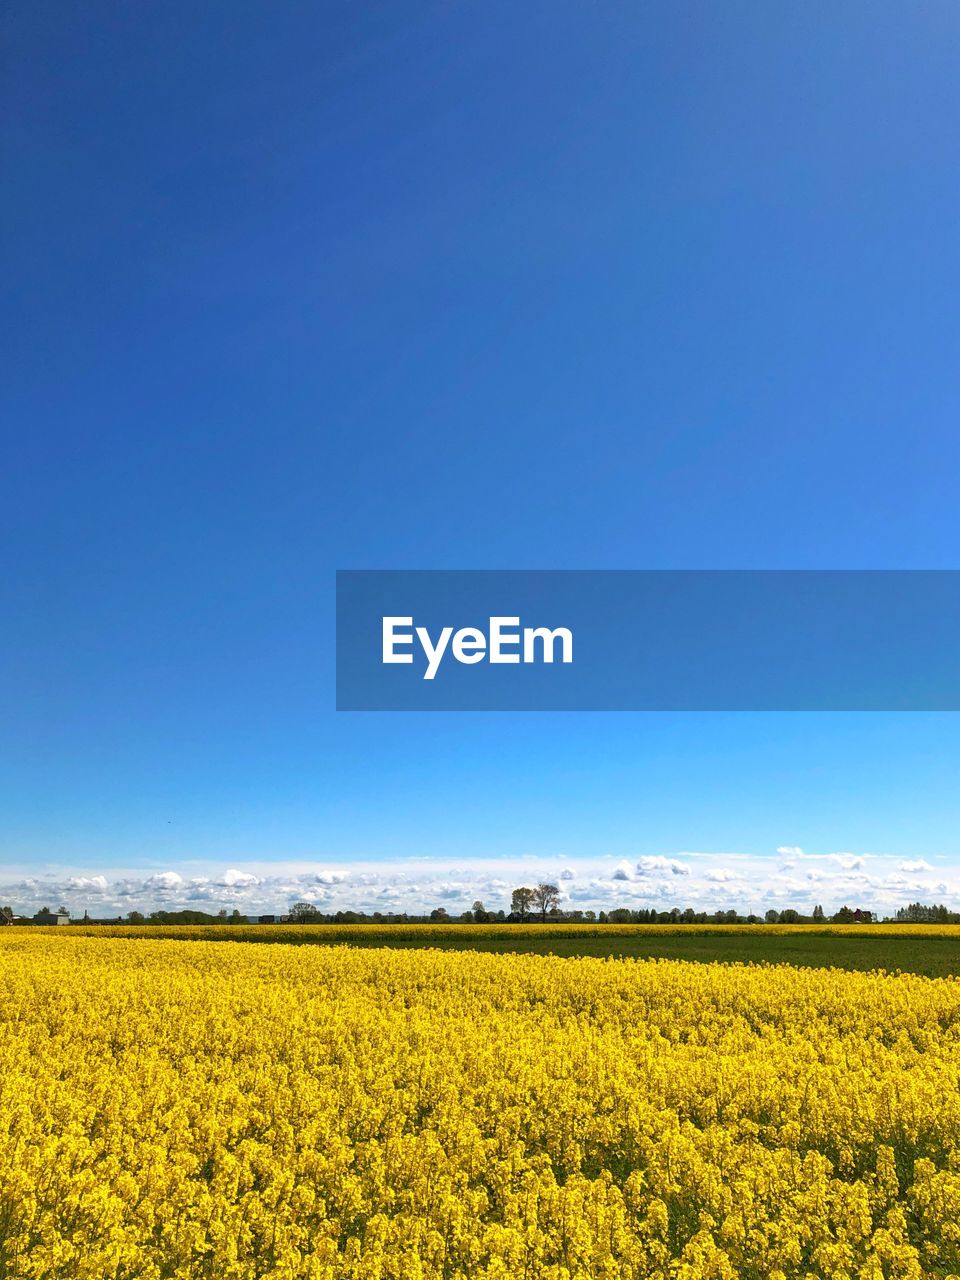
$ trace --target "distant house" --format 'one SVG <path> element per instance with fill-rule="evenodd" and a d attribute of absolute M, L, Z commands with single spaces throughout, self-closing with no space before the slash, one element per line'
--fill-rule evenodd
<path fill-rule="evenodd" d="M 33 923 L 46 926 L 69 925 L 70 921 L 70 917 L 69 913 L 65 907 L 60 907 L 57 912 L 51 912 L 48 908 L 44 907 L 33 916 Z"/>
<path fill-rule="evenodd" d="M 264 925 L 275 924 L 277 921 L 277 917 L 272 914 L 266 914 L 258 916 L 258 924 Z"/>

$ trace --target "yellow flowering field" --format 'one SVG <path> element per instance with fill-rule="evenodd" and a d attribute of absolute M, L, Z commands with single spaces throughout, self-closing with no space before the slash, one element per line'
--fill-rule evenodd
<path fill-rule="evenodd" d="M 0 1280 L 248 1280 L 613 1280 L 863 1280 L 960 1275 L 960 981 L 824 970 L 443 951 L 270 946 L 47 934 L 9 929 L 0 935 Z"/>

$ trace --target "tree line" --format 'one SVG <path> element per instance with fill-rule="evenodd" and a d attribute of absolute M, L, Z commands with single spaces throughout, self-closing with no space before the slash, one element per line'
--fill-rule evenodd
<path fill-rule="evenodd" d="M 488 910 L 481 900 L 476 900 L 471 908 L 453 915 L 443 906 L 435 908 L 427 915 L 386 915 L 347 911 L 325 914 L 312 904 L 305 902 L 294 904 L 287 919 L 296 923 L 496 923 L 703 924 L 730 924 L 873 923 L 877 917 L 871 911 L 843 906 L 829 917 L 818 904 L 809 915 L 792 908 L 767 910 L 764 915 L 742 914 L 732 909 L 709 911 L 674 908 L 659 911 L 654 908 L 631 909 L 624 907 L 602 910 L 561 909 L 561 894 L 558 886 L 546 881 L 534 886 L 520 886 L 512 891 L 509 912 Z"/>
<path fill-rule="evenodd" d="M 938 924 L 949 923 L 953 924 L 960 923 L 960 913 L 950 910 L 943 904 L 928 905 L 913 903 L 908 906 L 897 911 L 895 918 L 896 922 L 911 923 L 929 923 Z"/>
<path fill-rule="evenodd" d="M 259 923 L 373 924 L 377 925 L 431 923 L 504 923 L 695 924 L 823 924 L 874 923 L 878 918 L 874 912 L 845 905 L 829 916 L 819 904 L 807 915 L 793 908 L 769 909 L 762 915 L 742 914 L 733 908 L 710 911 L 674 907 L 668 910 L 620 907 L 596 912 L 591 909 L 562 909 L 560 889 L 555 883 L 541 882 L 534 886 L 519 886 L 511 892 L 510 910 L 488 910 L 481 899 L 475 900 L 470 909 L 454 914 L 440 905 L 426 914 L 367 912 L 348 910 L 325 913 L 310 902 L 297 902 L 282 916 L 242 915 L 236 907 L 229 913 L 225 908 L 214 914 L 196 910 L 158 910 L 145 914 L 134 909 L 125 916 L 93 919 L 87 913 L 70 923 L 149 925 L 238 925 Z M 960 913 L 938 904 L 912 903 L 895 911 L 894 923 L 960 923 Z M 63 906 L 55 913 L 45 906 L 31 917 L 16 916 L 11 906 L 0 907 L 0 922 L 49 925 L 70 914 Z"/>

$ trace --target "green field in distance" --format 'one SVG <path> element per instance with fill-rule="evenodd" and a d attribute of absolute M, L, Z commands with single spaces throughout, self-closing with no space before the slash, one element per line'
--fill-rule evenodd
<path fill-rule="evenodd" d="M 273 944 L 411 947 L 605 957 L 664 958 L 699 962 L 784 963 L 805 966 L 912 972 L 932 977 L 960 976 L 960 926 L 886 925 L 815 926 L 765 925 L 508 925 L 325 925 L 87 926 L 78 924 L 63 928 L 8 927 L 0 931 L 0 939 L 42 931 L 71 937 L 157 938 Z"/>

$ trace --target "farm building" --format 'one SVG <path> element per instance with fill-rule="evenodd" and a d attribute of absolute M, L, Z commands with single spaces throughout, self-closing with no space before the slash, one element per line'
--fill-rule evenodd
<path fill-rule="evenodd" d="M 31 918 L 14 913 L 13 909 L 9 906 L 0 908 L 0 927 L 7 925 L 26 925 L 31 923 Z"/>
<path fill-rule="evenodd" d="M 70 921 L 70 917 L 69 912 L 66 908 L 61 906 L 56 912 L 52 912 L 49 908 L 44 907 L 32 917 L 33 923 L 40 925 L 69 925 Z"/>

